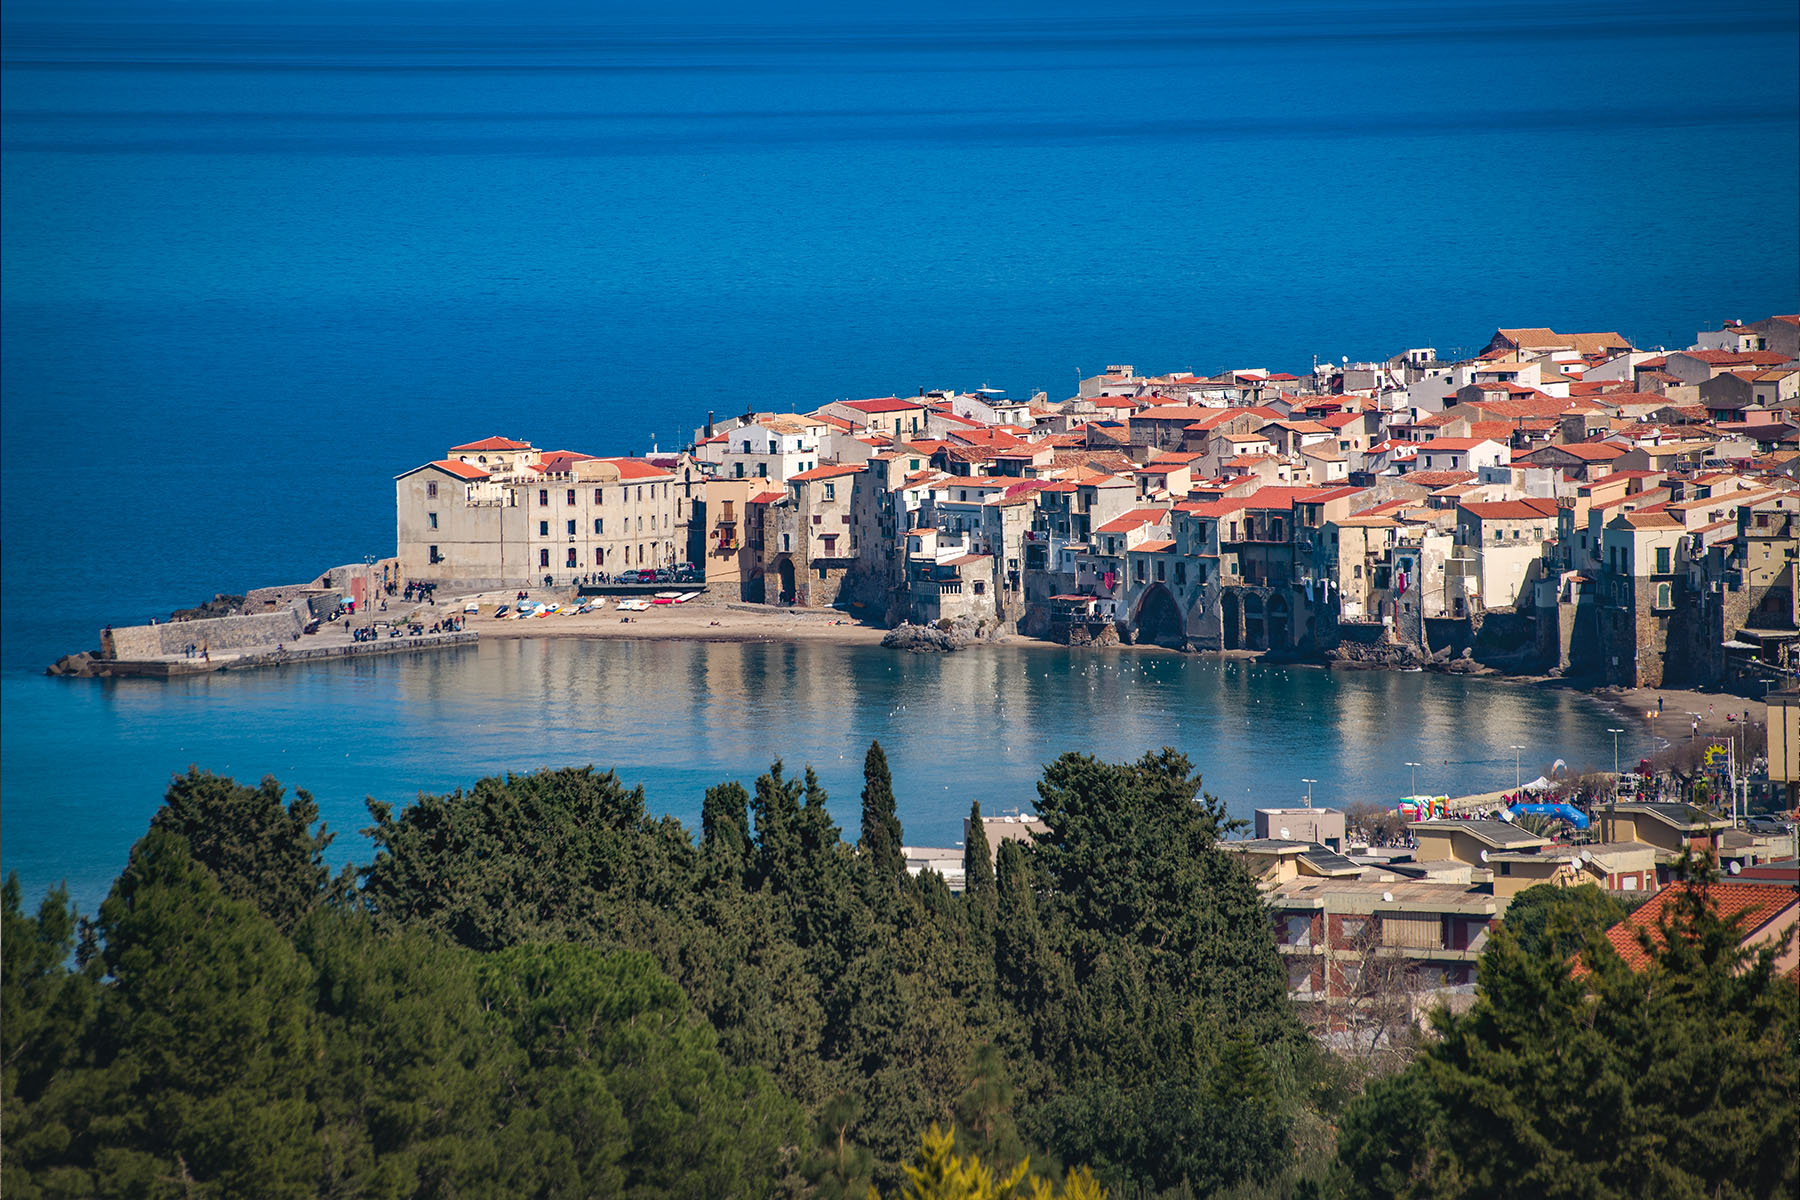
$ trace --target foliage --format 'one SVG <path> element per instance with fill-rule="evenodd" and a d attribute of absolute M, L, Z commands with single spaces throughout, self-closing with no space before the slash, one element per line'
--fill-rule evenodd
<path fill-rule="evenodd" d="M 1642 1196 L 1791 1197 L 1800 1178 L 1800 1122 L 1793 1099 L 1800 1093 L 1800 1026 L 1792 980 L 1775 974 L 1775 960 L 1787 941 L 1745 950 L 1738 922 L 1721 917 L 1704 883 L 1681 892 L 1654 933 L 1640 936 L 1650 965 L 1636 972 L 1601 938 L 1592 937 L 1579 963 L 1528 951 L 1515 931 L 1503 926 L 1483 958 L 1478 1002 L 1466 1015 L 1438 1017 L 1438 1038 L 1406 1072 L 1371 1086 L 1346 1112 L 1341 1139 L 1339 1189 L 1346 1196 L 1462 1197 L 1507 1194 L 1609 1198 Z"/>
<path fill-rule="evenodd" d="M 314 833 L 319 811 L 310 794 L 301 789 L 284 809 L 282 786 L 269 776 L 255 789 L 192 767 L 172 781 L 163 805 L 152 818 L 152 828 L 169 831 L 183 838 L 193 859 L 212 873 L 227 896 L 250 902 L 287 933 L 325 896 L 329 874 L 322 856 L 335 837 L 322 826 Z"/>
<path fill-rule="evenodd" d="M 1304 1048 L 1261 899 L 1241 864 L 1213 844 L 1229 823 L 1184 759 L 1169 750 L 1123 766 L 1067 755 L 1046 769 L 1040 808 L 1051 831 L 1035 847 L 1007 839 L 992 866 L 982 838 L 970 836 L 969 892 L 957 896 L 936 873 L 907 877 L 886 756 L 868 748 L 859 840 L 846 843 L 813 771 L 790 775 L 778 761 L 748 787 L 728 781 L 705 792 L 697 844 L 677 822 L 649 817 L 642 792 L 590 767 L 492 778 L 394 810 L 371 802 L 373 860 L 333 883 L 321 858 L 329 841 L 309 797 L 193 772 L 177 779 L 79 951 L 77 918 L 57 892 L 30 918 L 12 884 L 5 899 L 3 1187 L 9 1195 L 163 1194 L 364 1197 L 860 1194 L 962 1183 L 1018 1195 L 1058 1195 L 1029 1165 L 1086 1162 L 1125 1190 L 1270 1186 L 1288 1161 Z M 1097 1195 L 1091 1177 L 1075 1175 L 1060 1194 Z M 934 1125 L 951 1133 L 920 1151 L 919 1132 Z"/>
<path fill-rule="evenodd" d="M 1591 884 L 1569 887 L 1552 884 L 1540 884 L 1524 889 L 1512 898 L 1505 912 L 1504 925 L 1517 937 L 1521 949 L 1525 954 L 1566 959 L 1586 946 L 1592 937 L 1622 920 L 1629 910 L 1626 904 Z"/>
<path fill-rule="evenodd" d="M 1048 1181 L 1028 1174 L 1028 1164 L 1022 1161 L 1003 1175 L 977 1156 L 956 1154 L 954 1133 L 933 1123 L 923 1134 L 913 1162 L 905 1168 L 906 1184 L 897 1194 L 898 1200 L 1079 1200 L 1105 1200 L 1107 1193 L 1087 1170 L 1069 1172 L 1060 1190 Z M 871 1193 L 871 1200 L 879 1200 L 878 1194 Z"/>

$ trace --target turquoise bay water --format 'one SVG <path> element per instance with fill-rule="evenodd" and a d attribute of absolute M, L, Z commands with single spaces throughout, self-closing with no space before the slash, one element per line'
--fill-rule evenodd
<path fill-rule="evenodd" d="M 1527 779 L 1561 756 L 1574 766 L 1610 764 L 1612 714 L 1582 694 L 1460 677 L 1268 667 L 1149 653 L 1075 651 L 1043 646 L 989 647 L 941 657 L 822 645 L 502 641 L 455 653 L 192 679 L 175 682 L 4 680 L 8 735 L 4 844 L 7 870 L 19 870 L 29 895 L 63 878 L 91 911 L 159 802 L 171 772 L 191 763 L 250 782 L 267 774 L 313 792 L 338 840 L 337 861 L 367 860 L 365 796 L 401 806 L 422 791 L 445 791 L 487 774 L 591 763 L 645 787 L 649 806 L 696 827 L 703 788 L 729 778 L 749 782 L 778 755 L 796 772 L 808 762 L 820 772 L 840 824 L 855 835 L 863 754 L 872 738 L 887 751 L 908 842 L 953 845 L 972 799 L 989 814 L 1032 809 L 1041 765 L 1067 749 L 1123 760 L 1169 744 L 1187 753 L 1233 813 L 1298 801 L 1311 777 L 1316 804 L 1395 799 L 1412 788 L 1407 761 L 1420 761 L 1419 788 L 1464 793 L 1511 785 L 1516 743 Z M 1636 722 L 1620 747 L 1629 760 L 1642 749 Z"/>
<path fill-rule="evenodd" d="M 1470 789 L 1511 778 L 1501 746 L 1522 742 L 1539 761 L 1596 746 L 1605 721 L 1581 700 L 1436 677 L 1344 676 L 1137 658 L 1067 660 L 999 650 L 939 661 L 804 648 L 486 647 L 466 661 L 393 662 L 162 686 L 50 682 L 35 674 L 60 654 L 95 645 L 98 629 L 393 550 L 392 475 L 490 432 L 609 454 L 672 447 L 711 410 L 815 407 L 830 398 L 982 384 L 1061 395 L 1108 362 L 1153 369 L 1309 368 L 1311 356 L 1385 357 L 1411 345 L 1470 350 L 1503 324 L 1618 329 L 1643 343 L 1685 343 L 1701 325 L 1800 308 L 1800 15 L 1790 0 L 1737 0 L 1704 8 L 1660 0 L 1465 6 L 1410 1 L 1292 6 L 1058 0 L 1023 13 L 993 0 L 848 10 L 794 0 L 774 5 L 324 4 L 296 9 L 219 0 L 8 0 L 0 36 L 0 862 L 34 889 L 65 876 L 90 905 L 142 828 L 169 774 L 191 762 L 251 779 L 266 771 L 316 790 L 337 828 L 356 830 L 364 790 L 392 800 L 495 770 L 593 760 L 646 783 L 654 807 L 690 817 L 703 784 L 756 772 L 773 753 L 818 763 L 842 804 L 868 738 L 888 741 L 914 837 L 950 840 L 971 792 L 1024 806 L 1044 755 L 1068 745 L 1117 756 L 1169 741 L 1188 749 L 1233 805 L 1330 778 L 1320 797 L 1404 792 L 1395 761 L 1462 760 Z"/>

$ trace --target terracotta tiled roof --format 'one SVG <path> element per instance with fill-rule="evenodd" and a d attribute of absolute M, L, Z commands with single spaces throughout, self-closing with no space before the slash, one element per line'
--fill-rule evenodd
<path fill-rule="evenodd" d="M 808 482 L 832 479 L 865 471 L 865 466 L 858 464 L 825 464 L 789 477 L 789 482 Z"/>
<path fill-rule="evenodd" d="M 531 448 L 530 443 L 517 441 L 498 436 L 494 436 L 476 442 L 450 447 L 450 453 L 466 452 L 527 450 Z"/>
<path fill-rule="evenodd" d="M 431 468 L 440 470 L 466 480 L 489 479 L 489 473 L 477 467 L 454 460 L 437 460 L 405 473 L 409 475 L 416 471 Z"/>
<path fill-rule="evenodd" d="M 1706 896 L 1722 917 L 1743 919 L 1739 929 L 1746 944 L 1758 941 L 1757 932 L 1790 907 L 1800 902 L 1800 897 L 1785 888 L 1758 884 L 1718 882 L 1705 886 Z M 1632 969 L 1641 971 L 1650 966 L 1651 958 L 1640 939 L 1640 933 L 1647 934 L 1654 943 L 1661 941 L 1660 924 L 1669 907 L 1698 885 L 1679 883 L 1666 888 L 1606 933 L 1607 940 Z"/>

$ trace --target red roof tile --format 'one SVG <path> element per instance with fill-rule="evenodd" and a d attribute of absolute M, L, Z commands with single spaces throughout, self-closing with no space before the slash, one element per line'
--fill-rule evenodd
<path fill-rule="evenodd" d="M 449 448 L 451 453 L 489 451 L 506 451 L 527 450 L 531 448 L 529 443 L 516 441 L 498 436 L 494 436 L 479 441 Z"/>

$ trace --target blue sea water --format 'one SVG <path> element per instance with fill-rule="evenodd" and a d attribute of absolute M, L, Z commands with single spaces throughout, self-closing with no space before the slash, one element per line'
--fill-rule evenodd
<path fill-rule="evenodd" d="M 749 14 L 735 7 L 46 3 L 7 3 L 0 66 L 0 445 L 0 855 L 29 879 L 110 876 L 165 774 L 197 758 L 270 764 L 247 749 L 344 741 L 350 764 L 441 763 L 434 785 L 465 778 L 452 737 L 411 761 L 398 734 L 439 718 L 416 697 L 441 668 L 384 663 L 361 704 L 357 672 L 144 689 L 47 681 L 35 673 L 100 628 L 392 549 L 392 475 L 489 432 L 614 454 L 679 445 L 705 414 L 980 383 L 1061 395 L 1108 362 L 1208 371 L 1245 364 L 1304 371 L 1314 355 L 1385 356 L 1412 345 L 1475 349 L 1499 324 L 1617 329 L 1645 344 L 1685 344 L 1703 324 L 1795 310 L 1800 261 L 1800 21 L 1791 2 L 1450 5 L 1147 5 L 1129 14 L 1071 0 L 1022 12 L 991 3 L 858 10 L 793 3 Z M 520 663 L 484 675 L 492 707 L 517 706 L 536 694 Z M 823 711 L 801 705 L 784 754 L 850 753 L 808 733 Z M 537 733 L 491 742 L 482 763 L 536 762 Z M 854 689 L 833 696 L 870 732 L 881 700 Z M 691 780 L 747 769 L 696 746 Z"/>

